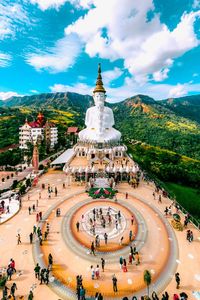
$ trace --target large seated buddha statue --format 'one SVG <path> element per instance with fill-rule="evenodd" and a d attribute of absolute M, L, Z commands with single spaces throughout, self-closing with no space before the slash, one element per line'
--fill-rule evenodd
<path fill-rule="evenodd" d="M 93 92 L 93 98 L 96 105 L 91 107 L 87 110 L 85 121 L 86 128 L 79 132 L 79 140 L 84 142 L 99 143 L 111 143 L 120 141 L 121 136 L 120 132 L 113 128 L 114 123 L 114 118 L 112 109 L 104 105 L 106 97 L 106 92 L 103 85 L 101 74 L 101 67 L 99 63 L 98 70 L 98 75 L 95 88 Z"/>

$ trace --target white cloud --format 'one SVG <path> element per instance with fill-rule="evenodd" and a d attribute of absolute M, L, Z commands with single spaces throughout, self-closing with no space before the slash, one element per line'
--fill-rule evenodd
<path fill-rule="evenodd" d="M 118 79 L 123 73 L 123 72 L 120 68 L 116 67 L 112 70 L 102 72 L 103 81 L 105 85 L 110 85 L 113 81 Z"/>
<path fill-rule="evenodd" d="M 36 90 L 30 90 L 31 93 L 35 94 L 40 93 Z"/>
<path fill-rule="evenodd" d="M 49 87 L 51 91 L 51 92 L 55 93 L 60 92 L 71 92 L 83 94 L 92 94 L 92 90 L 94 89 L 86 84 L 82 83 L 78 83 L 74 85 L 73 86 L 60 84 L 54 84 L 54 85 Z"/>
<path fill-rule="evenodd" d="M 21 29 L 23 28 L 19 25 L 30 24 L 30 20 L 27 16 L 25 9 L 19 4 L 18 3 L 10 4 L 10 1 L 4 0 L 0 2 L 0 40 L 10 37 L 14 38 L 17 31 L 23 30 Z"/>
<path fill-rule="evenodd" d="M 119 59 L 124 59 L 124 67 L 133 75 L 137 81 L 143 80 L 143 83 L 148 80 L 150 74 L 154 79 L 160 81 L 167 78 L 168 69 L 172 66 L 174 59 L 181 56 L 187 52 L 200 44 L 194 31 L 194 23 L 196 18 L 200 16 L 200 11 L 196 12 L 185 13 L 178 24 L 175 29 L 171 31 L 166 25 L 160 22 L 159 15 L 155 13 L 153 18 L 147 22 L 147 14 L 150 10 L 154 10 L 153 0 L 139 1 L 127 0 L 123 0 L 123 6 L 121 0 L 93 0 L 93 7 L 82 17 L 65 29 L 66 34 L 76 33 L 85 45 L 85 52 L 91 57 L 99 56 L 112 61 Z"/>
<path fill-rule="evenodd" d="M 10 91 L 8 92 L 0 92 L 0 98 L 1 100 L 5 100 L 10 98 L 14 96 L 24 96 L 22 95 L 21 95 L 15 92 Z"/>
<path fill-rule="evenodd" d="M 10 64 L 12 58 L 11 57 L 9 54 L 1 53 L 0 51 L 0 67 L 8 67 Z"/>
<path fill-rule="evenodd" d="M 130 78 L 126 77 L 124 83 L 122 86 L 116 88 L 110 87 L 105 86 L 107 95 L 107 101 L 112 103 L 121 101 L 125 99 L 138 94 L 142 94 L 147 95 L 157 100 L 165 99 L 171 97 L 180 97 L 186 95 L 190 92 L 200 92 L 200 84 L 194 84 L 188 83 L 175 85 L 165 84 L 153 84 L 148 82 L 142 86 L 138 85 L 134 78 Z M 50 87 L 51 92 L 68 92 L 68 91 L 77 93 L 84 94 L 92 95 L 93 89 L 94 91 L 94 86 L 90 86 L 86 84 L 81 83 L 77 83 L 73 85 L 54 84 L 54 85 Z M 103 80 L 104 82 L 104 77 Z"/>
<path fill-rule="evenodd" d="M 181 97 L 187 94 L 187 89 L 185 85 L 183 84 L 177 84 L 177 85 L 169 90 L 169 97 Z"/>
<path fill-rule="evenodd" d="M 168 76 L 169 68 L 166 68 L 162 69 L 159 71 L 153 73 L 153 77 L 154 81 L 158 82 L 162 81 L 167 78 L 168 78 Z"/>
<path fill-rule="evenodd" d="M 75 6 L 76 8 L 89 9 L 93 3 L 93 0 L 28 0 L 33 4 L 37 4 L 42 11 L 46 10 L 50 8 L 53 8 L 58 10 L 61 6 L 68 2 Z"/>
<path fill-rule="evenodd" d="M 66 70 L 71 67 L 74 63 L 76 58 L 80 52 L 81 48 L 80 42 L 79 41 L 76 36 L 72 35 L 68 35 L 70 36 L 65 36 L 64 38 L 57 41 L 56 45 L 52 48 L 47 50 L 47 52 L 32 53 L 27 56 L 26 61 L 38 71 L 43 70 L 48 70 L 53 73 L 61 72 Z"/>

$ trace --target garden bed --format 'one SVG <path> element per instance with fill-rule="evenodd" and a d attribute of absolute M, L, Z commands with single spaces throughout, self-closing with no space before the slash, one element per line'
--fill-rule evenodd
<path fill-rule="evenodd" d="M 90 197 L 92 197 L 94 199 L 104 198 L 113 199 L 113 198 L 117 192 L 117 191 L 111 188 L 91 188 L 88 193 Z"/>

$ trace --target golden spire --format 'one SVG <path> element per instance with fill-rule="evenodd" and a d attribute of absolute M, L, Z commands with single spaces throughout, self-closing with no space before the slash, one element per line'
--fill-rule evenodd
<path fill-rule="evenodd" d="M 98 75 L 96 83 L 96 86 L 93 92 L 95 93 L 96 92 L 101 92 L 106 93 L 106 91 L 103 86 L 102 78 L 101 73 L 101 65 L 99 62 L 98 67 Z"/>

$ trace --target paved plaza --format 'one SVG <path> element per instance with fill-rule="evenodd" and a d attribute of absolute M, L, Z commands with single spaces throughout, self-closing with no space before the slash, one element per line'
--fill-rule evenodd
<path fill-rule="evenodd" d="M 146 294 L 146 289 L 143 279 L 143 273 L 146 269 L 150 271 L 152 276 L 152 283 L 149 288 L 151 293 L 154 289 L 160 294 L 167 290 L 170 296 L 177 292 L 174 274 L 179 271 L 181 279 L 179 293 L 183 291 L 187 293 L 190 299 L 194 298 L 191 292 L 200 290 L 200 263 L 199 252 L 200 232 L 189 223 L 188 228 L 194 232 L 194 241 L 190 244 L 186 239 L 186 229 L 181 232 L 174 230 L 171 225 L 171 216 L 166 217 L 164 213 L 165 207 L 171 205 L 171 200 L 162 197 L 162 203 L 158 203 L 158 194 L 155 200 L 152 194 L 155 188 L 153 185 L 142 181 L 138 188 L 134 189 L 125 182 L 118 185 L 117 200 L 91 199 L 85 191 L 85 186 L 74 183 L 64 188 L 62 183 L 66 183 L 66 176 L 63 172 L 51 171 L 41 177 L 37 186 L 31 189 L 22 199 L 22 208 L 15 216 L 0 226 L 0 247 L 1 267 L 6 268 L 11 258 L 15 259 L 17 272 L 12 276 L 12 280 L 7 283 L 8 288 L 15 281 L 18 288 L 15 295 L 27 297 L 28 293 L 32 289 L 36 300 L 48 298 L 48 300 L 65 299 L 76 299 L 76 275 L 82 275 L 84 287 L 88 298 L 94 296 L 96 292 L 101 292 L 105 299 L 121 299 L 125 296 L 132 297 L 133 295 L 140 296 Z M 43 267 L 47 266 L 49 252 L 53 257 L 53 266 L 50 275 L 50 282 L 48 286 L 44 284 L 40 285 L 34 274 L 34 268 L 37 262 Z M 30 244 L 29 237 L 34 225 L 40 226 L 44 235 L 47 224 L 50 228 L 48 238 L 41 245 L 35 236 L 32 244 Z M 96 222 L 96 233 L 92 232 L 91 223 L 94 208 L 99 212 L 101 208 L 106 224 L 104 229 L 98 215 Z M 130 246 L 135 246 L 139 254 L 140 264 L 135 260 L 129 263 Z M 100 243 L 95 249 L 95 255 L 90 253 L 90 246 L 96 235 L 99 235 Z M 91 265 L 95 268 L 98 264 L 100 268 L 100 279 L 92 279 L 91 272 Z M 121 269 L 119 261 L 120 255 L 127 260 L 127 273 Z M 114 293 L 112 287 L 112 277 L 114 273 L 118 280 L 118 292 Z M 57 196 L 53 193 L 49 199 L 47 189 L 48 185 L 58 190 Z M 42 211 L 42 221 L 37 224 L 35 215 Z M 105 258 L 105 271 L 101 270 L 101 258 Z M 35 203 L 36 211 L 29 214 L 28 207 L 32 207 Z M 17 245 L 17 236 L 20 232 L 22 244 Z M 116 225 L 115 221 L 120 210 L 120 222 Z M 105 232 L 109 238 L 106 245 L 104 237 Z M 56 210 L 60 208 L 60 216 L 56 216 Z M 132 233 L 132 242 L 129 237 L 130 229 Z M 45 184 L 46 188 L 42 190 L 42 184 Z M 81 223 L 77 231 L 77 222 Z M 124 196 L 128 192 L 128 199 Z M 110 222 L 107 218 L 110 213 Z M 176 212 L 174 206 L 172 212 Z"/>

